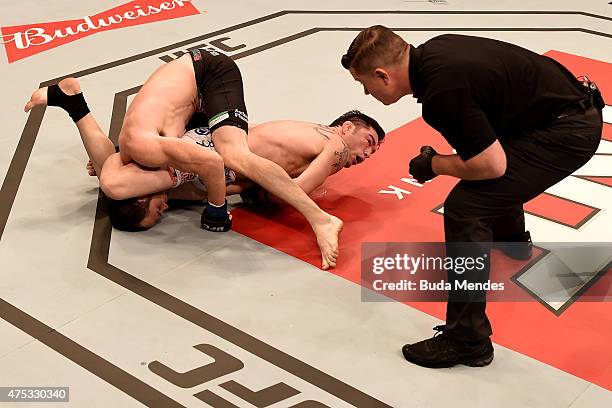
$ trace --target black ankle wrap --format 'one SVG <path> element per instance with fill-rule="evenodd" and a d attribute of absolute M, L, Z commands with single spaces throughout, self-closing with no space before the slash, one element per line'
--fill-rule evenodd
<path fill-rule="evenodd" d="M 73 95 L 67 95 L 61 90 L 57 84 L 48 87 L 47 94 L 47 106 L 58 106 L 66 111 L 75 123 L 87 115 L 90 111 L 82 93 L 80 93 Z"/>

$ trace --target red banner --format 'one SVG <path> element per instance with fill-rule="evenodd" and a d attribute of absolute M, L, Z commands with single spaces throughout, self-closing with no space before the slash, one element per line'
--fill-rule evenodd
<path fill-rule="evenodd" d="M 128 3 L 91 16 L 86 16 L 80 19 L 15 26 L 1 27 L 2 42 L 5 46 L 8 62 L 11 63 L 59 46 L 99 32 L 148 23 L 193 15 L 200 13 L 190 0 L 171 0 L 167 1 L 155 0 L 135 0 Z"/>

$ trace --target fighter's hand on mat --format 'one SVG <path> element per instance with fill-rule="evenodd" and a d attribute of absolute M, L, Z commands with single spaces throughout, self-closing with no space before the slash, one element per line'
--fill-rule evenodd
<path fill-rule="evenodd" d="M 422 146 L 420 150 L 420 154 L 412 159 L 409 165 L 409 172 L 420 184 L 437 177 L 432 168 L 432 159 L 438 153 L 430 146 Z"/>

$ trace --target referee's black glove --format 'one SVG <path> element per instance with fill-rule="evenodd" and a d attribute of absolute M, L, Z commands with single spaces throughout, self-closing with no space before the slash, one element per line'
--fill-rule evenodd
<path fill-rule="evenodd" d="M 409 168 L 410 173 L 420 184 L 437 177 L 432 168 L 432 160 L 434 156 L 438 154 L 431 146 L 422 146 L 420 150 L 421 153 L 410 161 Z"/>

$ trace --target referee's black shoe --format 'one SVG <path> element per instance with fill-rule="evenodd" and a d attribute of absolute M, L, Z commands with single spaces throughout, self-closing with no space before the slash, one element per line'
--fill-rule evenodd
<path fill-rule="evenodd" d="M 444 333 L 445 325 L 433 327 L 437 332 L 433 337 L 416 343 L 403 346 L 402 351 L 405 359 L 420 366 L 431 368 L 446 368 L 461 364 L 474 367 L 481 367 L 489 365 L 492 361 L 494 356 L 494 351 L 492 343 L 488 338 L 482 341 L 473 343 L 469 342 L 460 342 L 452 340 Z"/>
<path fill-rule="evenodd" d="M 500 250 L 511 258 L 518 260 L 527 260 L 532 257 L 533 250 L 533 246 L 529 230 L 513 236 L 496 239 L 493 245 L 493 247 Z"/>

